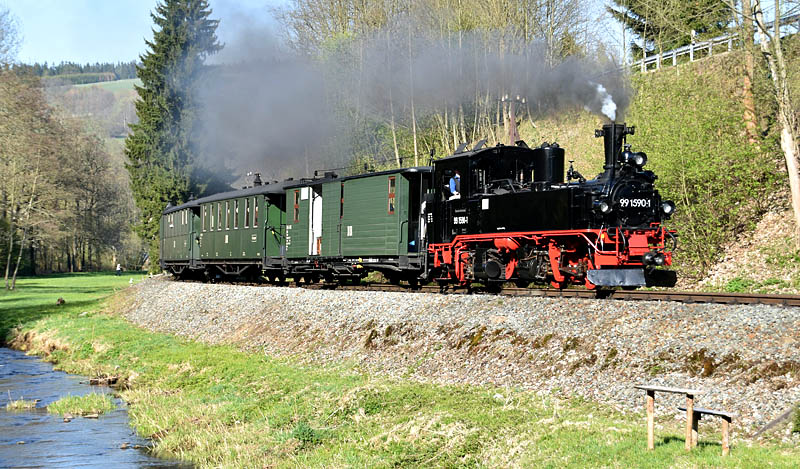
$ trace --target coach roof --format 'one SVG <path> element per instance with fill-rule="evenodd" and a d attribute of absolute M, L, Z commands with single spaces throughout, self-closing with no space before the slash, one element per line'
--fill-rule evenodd
<path fill-rule="evenodd" d="M 185 203 L 175 206 L 169 206 L 161 213 L 165 215 L 177 211 L 197 207 L 202 204 L 257 195 L 272 194 L 283 194 L 286 185 L 294 183 L 294 181 L 286 181 L 284 182 L 276 183 L 258 186 L 254 186 L 243 189 L 219 193 L 204 197 L 199 199 L 191 200 Z"/>

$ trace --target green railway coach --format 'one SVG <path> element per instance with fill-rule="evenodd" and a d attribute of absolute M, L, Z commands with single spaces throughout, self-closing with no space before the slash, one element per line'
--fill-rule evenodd
<path fill-rule="evenodd" d="M 161 259 L 168 262 L 184 263 L 188 263 L 192 257 L 197 255 L 196 245 L 192 241 L 192 234 L 197 221 L 193 211 L 189 208 L 183 207 L 168 207 L 161 219 L 160 226 L 161 240 L 160 238 Z"/>
<path fill-rule="evenodd" d="M 290 275 L 297 277 L 304 274 L 309 277 L 359 275 L 362 269 L 383 271 L 388 277 L 410 279 L 418 274 L 424 263 L 425 255 L 420 249 L 424 241 L 420 226 L 421 201 L 429 185 L 430 168 L 406 168 L 343 178 L 335 178 L 329 173 L 327 178 L 302 181 L 293 186 L 286 186 L 287 220 L 285 234 L 286 256 L 291 268 Z"/>
<path fill-rule="evenodd" d="M 168 207 L 163 213 L 161 223 L 161 267 L 179 275 L 186 269 L 213 276 L 246 274 L 253 277 L 262 275 L 262 270 L 277 275 L 282 272 L 283 258 L 282 231 L 285 217 L 283 184 L 258 185 L 241 190 L 222 193 L 194 200 L 175 207 Z M 176 227 L 175 220 L 180 222 Z"/>

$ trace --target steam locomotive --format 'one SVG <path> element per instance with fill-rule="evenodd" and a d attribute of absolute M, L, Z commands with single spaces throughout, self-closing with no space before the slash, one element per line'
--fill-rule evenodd
<path fill-rule="evenodd" d="M 676 244 L 676 233 L 661 226 L 675 212 L 675 203 L 662 199 L 654 185 L 658 176 L 645 168 L 647 154 L 632 151 L 625 138 L 636 130 L 623 124 L 611 123 L 594 132 L 604 139 L 605 161 L 602 174 L 588 181 L 571 164 L 565 175 L 565 150 L 554 143 L 530 149 L 521 139 L 515 145 L 486 147 L 483 140 L 467 152 L 463 144 L 454 155 L 433 162 L 431 166 L 404 168 L 345 177 L 328 172 L 321 177 L 262 184 L 258 176 L 252 187 L 198 199 L 164 209 L 161 222 L 161 267 L 179 277 L 246 278 L 276 282 L 288 281 L 343 283 L 357 281 L 373 270 L 384 274 L 391 282 L 438 282 L 441 286 L 469 287 L 478 282 L 493 291 L 510 281 L 516 284 L 547 283 L 558 289 L 570 286 L 634 288 L 647 285 L 674 286 L 677 277 L 669 267 Z"/>

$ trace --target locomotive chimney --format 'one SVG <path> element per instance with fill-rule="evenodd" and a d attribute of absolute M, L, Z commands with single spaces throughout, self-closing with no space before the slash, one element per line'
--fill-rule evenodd
<path fill-rule="evenodd" d="M 612 179 L 615 171 L 619 169 L 621 164 L 620 157 L 622 148 L 625 141 L 625 135 L 634 135 L 635 127 L 628 127 L 624 124 L 611 123 L 603 125 L 602 131 L 599 129 L 594 132 L 596 137 L 604 137 L 605 162 L 604 167 L 606 178 Z"/>

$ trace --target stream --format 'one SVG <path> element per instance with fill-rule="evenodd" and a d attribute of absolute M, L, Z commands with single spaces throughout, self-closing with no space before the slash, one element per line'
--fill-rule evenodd
<path fill-rule="evenodd" d="M 52 365 L 18 351 L 0 347 L 0 468 L 66 467 L 71 468 L 83 467 L 146 468 L 189 467 L 179 462 L 156 458 L 148 452 L 149 442 L 137 436 L 129 425 L 127 411 L 123 402 L 114 397 L 118 408 L 95 419 L 76 417 L 66 424 L 61 415 L 47 413 L 46 406 L 63 397 L 70 395 L 76 396 L 91 393 L 112 393 L 113 389 L 103 386 L 89 386 L 85 377 L 77 376 L 54 370 Z M 31 400 L 40 399 L 35 409 L 8 411 L 5 406 L 10 400 Z M 138 444 L 141 448 L 133 449 Z"/>

